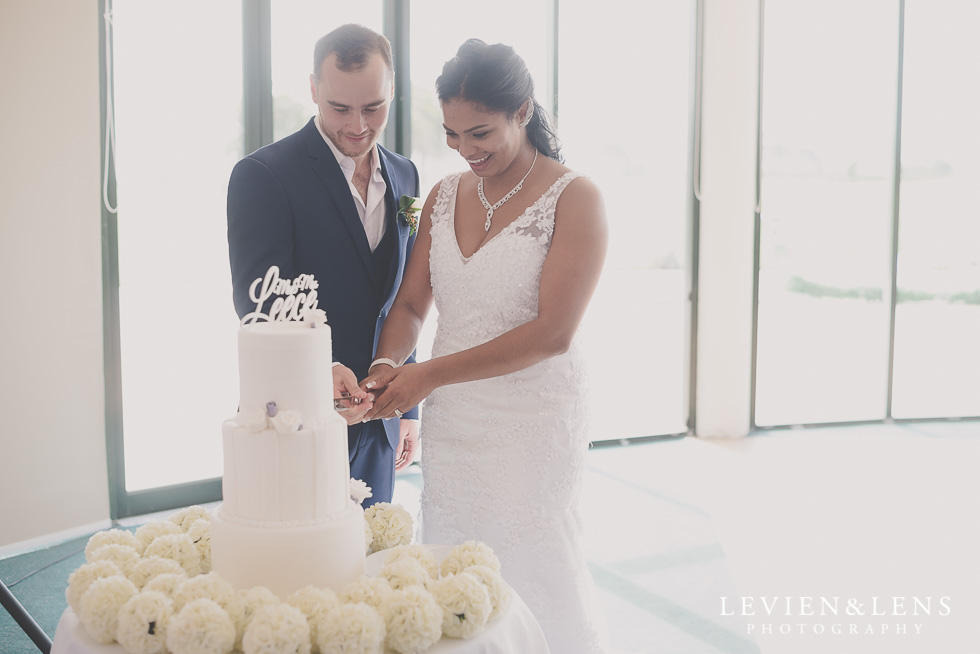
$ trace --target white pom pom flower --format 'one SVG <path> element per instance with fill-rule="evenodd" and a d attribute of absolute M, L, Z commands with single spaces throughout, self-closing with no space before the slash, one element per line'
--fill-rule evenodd
<path fill-rule="evenodd" d="M 492 611 L 492 601 L 486 587 L 478 577 L 465 572 L 440 578 L 429 585 L 429 590 L 443 609 L 442 633 L 451 638 L 471 638 L 485 627 Z"/>
<path fill-rule="evenodd" d="M 317 622 L 322 616 L 341 605 L 336 593 L 332 590 L 327 588 L 318 588 L 311 585 L 298 590 L 293 593 L 286 598 L 286 603 L 300 610 L 306 616 L 310 629 L 310 638 L 313 654 L 318 653 L 317 640 Z"/>
<path fill-rule="evenodd" d="M 200 574 L 201 557 L 195 544 L 187 534 L 181 532 L 176 534 L 162 535 L 153 540 L 145 550 L 144 556 L 157 556 L 174 560 L 179 563 L 189 578 Z M 178 530 L 180 528 L 174 525 Z"/>
<path fill-rule="evenodd" d="M 141 559 L 126 575 L 138 588 L 142 589 L 150 580 L 159 575 L 164 574 L 176 574 L 187 577 L 179 563 L 171 559 L 167 559 L 157 556 L 149 556 Z"/>
<path fill-rule="evenodd" d="M 263 606 L 251 619 L 242 639 L 243 654 L 278 654 L 287 652 L 298 654 L 310 654 L 311 647 L 310 630 L 306 617 L 300 609 L 285 603 Z"/>
<path fill-rule="evenodd" d="M 438 578 L 440 574 L 439 564 L 436 558 L 432 552 L 424 546 L 416 544 L 409 545 L 400 545 L 389 549 L 385 562 L 386 564 L 405 559 L 413 559 L 418 561 L 423 567 L 432 579 Z"/>
<path fill-rule="evenodd" d="M 100 644 L 110 644 L 116 640 L 118 625 L 118 614 L 122 606 L 139 591 L 134 584 L 121 574 L 97 579 L 92 582 L 79 601 L 80 611 L 78 617 L 90 637 Z"/>
<path fill-rule="evenodd" d="M 244 602 L 237 590 L 229 582 L 222 578 L 216 573 L 212 572 L 189 578 L 176 589 L 173 596 L 174 610 L 179 613 L 188 604 L 198 599 L 210 599 L 221 606 L 237 626 L 243 620 L 245 607 Z"/>
<path fill-rule="evenodd" d="M 118 614 L 118 623 L 117 640 L 129 654 L 163 654 L 167 653 L 166 640 L 166 631 L 173 612 L 172 601 L 160 592 L 146 591 L 134 595 L 123 605 Z"/>
<path fill-rule="evenodd" d="M 190 526 L 186 532 L 196 546 L 201 558 L 200 561 L 201 573 L 207 573 L 212 571 L 211 552 L 211 524 L 209 520 L 202 519 L 198 519 Z"/>
<path fill-rule="evenodd" d="M 430 577 L 427 571 L 419 561 L 413 558 L 402 558 L 394 561 L 386 561 L 381 571 L 381 576 L 387 579 L 392 589 L 399 590 L 411 586 L 424 586 Z"/>
<path fill-rule="evenodd" d="M 97 579 L 123 574 L 116 564 L 107 560 L 102 560 L 83 564 L 69 575 L 66 591 L 66 600 L 77 616 L 80 612 L 80 599 L 91 584 Z"/>
<path fill-rule="evenodd" d="M 107 544 L 97 548 L 91 554 L 89 558 L 90 562 L 101 561 L 110 561 L 116 564 L 124 575 L 128 575 L 141 560 L 140 554 L 136 550 L 129 546 L 118 544 Z"/>
<path fill-rule="evenodd" d="M 364 575 L 344 586 L 338 596 L 341 601 L 348 604 L 365 603 L 377 609 L 393 591 L 387 579 L 383 577 L 371 577 Z"/>
<path fill-rule="evenodd" d="M 168 517 L 168 521 L 178 525 L 185 534 L 197 520 L 201 520 L 210 521 L 210 514 L 207 509 L 200 506 L 195 505 L 183 509 L 175 514 Z"/>
<path fill-rule="evenodd" d="M 395 591 L 382 603 L 380 611 L 386 626 L 386 646 L 401 654 L 419 654 L 433 645 L 441 638 L 442 632 L 443 610 L 431 593 L 419 586 L 413 586 Z"/>
<path fill-rule="evenodd" d="M 513 591 L 505 581 L 500 573 L 486 566 L 469 566 L 464 572 L 471 574 L 479 579 L 486 587 L 490 597 L 493 608 L 488 620 L 493 620 L 506 610 L 511 600 Z"/>
<path fill-rule="evenodd" d="M 92 561 L 91 556 L 94 551 L 105 545 L 114 544 L 122 545 L 133 548 L 138 554 L 142 554 L 145 546 L 130 531 L 118 529 L 109 529 L 111 530 L 101 531 L 94 534 L 89 538 L 85 548 L 85 555 L 86 561 Z"/>
<path fill-rule="evenodd" d="M 413 527 L 412 518 L 402 506 L 383 502 L 379 502 L 364 510 L 365 518 L 372 530 L 372 537 L 371 549 L 376 552 L 400 545 L 406 545 L 411 542 L 413 534 Z"/>
<path fill-rule="evenodd" d="M 146 582 L 142 590 L 159 592 L 172 599 L 180 585 L 184 583 L 188 578 L 182 568 L 180 573 L 163 573 L 155 576 Z"/>
<path fill-rule="evenodd" d="M 236 638 L 235 624 L 225 611 L 214 601 L 202 598 L 190 602 L 171 619 L 167 631 L 167 647 L 175 654 L 226 654 L 232 651 Z"/>
<path fill-rule="evenodd" d="M 441 574 L 445 576 L 458 573 L 473 565 L 484 565 L 499 573 L 501 566 L 499 560 L 487 544 L 473 540 L 469 540 L 452 548 L 441 564 Z"/>
<path fill-rule="evenodd" d="M 366 654 L 383 654 L 386 631 L 384 620 L 376 608 L 361 602 L 341 605 L 320 617 L 316 625 L 317 639 L 316 643 L 321 654 L 347 654 L 355 652 Z"/>
<path fill-rule="evenodd" d="M 145 549 L 157 538 L 161 536 L 182 533 L 180 526 L 170 521 L 153 521 L 139 527 L 135 533 L 135 537 L 143 545 L 143 553 L 145 556 Z"/>

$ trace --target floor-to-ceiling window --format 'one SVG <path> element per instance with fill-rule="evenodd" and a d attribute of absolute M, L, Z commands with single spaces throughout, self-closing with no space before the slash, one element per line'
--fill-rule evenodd
<path fill-rule="evenodd" d="M 980 45 L 973 34 L 980 21 L 980 5 L 956 0 L 906 0 L 902 104 L 901 173 L 892 413 L 897 418 L 919 418 L 980 415 L 980 188 L 980 83 Z"/>
<path fill-rule="evenodd" d="M 890 262 L 893 206 L 899 31 L 899 5 L 892 0 L 797 2 L 790 0 L 766 0 L 764 7 L 761 192 L 755 423 L 761 426 L 880 419 L 885 417 L 889 352 Z"/>

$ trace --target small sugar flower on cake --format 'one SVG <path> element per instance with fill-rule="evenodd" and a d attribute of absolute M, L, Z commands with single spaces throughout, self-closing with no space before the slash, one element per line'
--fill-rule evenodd
<path fill-rule="evenodd" d="M 350 494 L 353 501 L 358 504 L 362 504 L 363 501 L 373 496 L 372 488 L 363 481 L 359 479 L 350 478 Z"/>
<path fill-rule="evenodd" d="M 372 537 L 371 549 L 376 552 L 399 545 L 406 545 L 410 543 L 413 535 L 413 529 L 412 518 L 403 507 L 384 502 L 379 502 L 366 509 L 364 513 L 366 519 L 371 528 L 373 539 Z"/>
<path fill-rule="evenodd" d="M 327 317 L 325 312 L 320 309 L 316 309 L 304 308 L 301 315 L 303 323 L 308 323 L 310 327 L 315 328 L 327 323 Z"/>

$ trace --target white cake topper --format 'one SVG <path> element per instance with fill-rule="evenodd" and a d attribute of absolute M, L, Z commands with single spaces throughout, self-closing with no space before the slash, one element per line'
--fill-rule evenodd
<path fill-rule="evenodd" d="M 241 322 L 242 326 L 262 321 L 278 322 L 306 320 L 311 322 L 311 326 L 324 322 L 326 317 L 323 311 L 317 309 L 318 302 L 317 291 L 319 285 L 312 274 L 300 274 L 294 280 L 279 278 L 279 266 L 272 265 L 264 276 L 254 280 L 249 289 L 249 298 L 256 303 L 256 310 L 244 316 Z M 274 295 L 280 296 L 273 301 L 267 314 L 262 312 L 262 305 Z"/>

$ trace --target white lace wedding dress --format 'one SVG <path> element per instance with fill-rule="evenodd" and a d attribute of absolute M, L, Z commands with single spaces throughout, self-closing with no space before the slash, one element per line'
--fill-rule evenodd
<path fill-rule="evenodd" d="M 506 376 L 440 387 L 426 400 L 421 424 L 423 481 L 421 535 L 423 542 L 453 544 L 475 539 L 489 544 L 502 561 L 502 574 L 529 606 L 545 632 L 552 654 L 596 653 L 605 651 L 605 622 L 584 555 L 578 505 L 588 438 L 586 371 L 575 343 L 569 352 Z M 439 319 L 432 356 L 446 355 L 484 343 L 536 317 L 539 281 L 554 229 L 555 207 L 562 190 L 578 175 L 570 172 L 561 177 L 522 215 L 467 259 L 461 254 L 455 234 L 454 213 L 460 173 L 443 179 L 432 214 L 430 274 Z"/>

